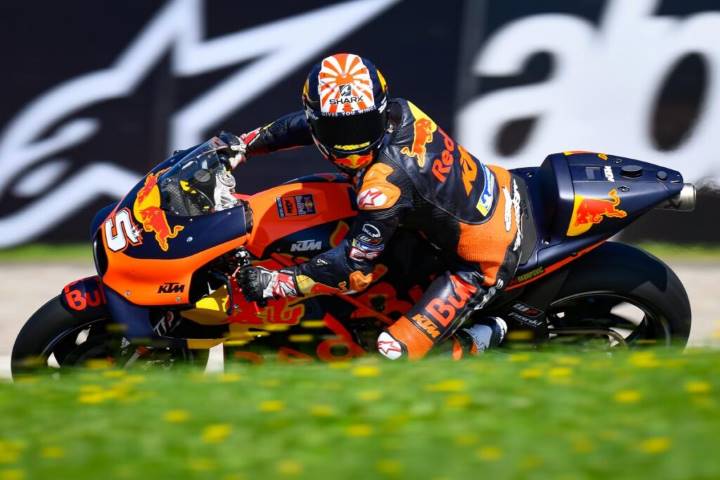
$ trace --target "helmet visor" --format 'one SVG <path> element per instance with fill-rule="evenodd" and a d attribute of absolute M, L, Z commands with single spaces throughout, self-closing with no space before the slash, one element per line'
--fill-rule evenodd
<path fill-rule="evenodd" d="M 385 131 L 384 115 L 376 110 L 353 115 L 343 116 L 322 116 L 312 121 L 313 128 L 316 139 L 332 153 L 336 156 L 343 156 L 366 152 L 376 144 L 382 137 Z"/>

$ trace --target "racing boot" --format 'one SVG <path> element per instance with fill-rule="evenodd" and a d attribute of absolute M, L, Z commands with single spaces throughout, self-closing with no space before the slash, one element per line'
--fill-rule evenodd
<path fill-rule="evenodd" d="M 484 317 L 469 328 L 461 329 L 451 338 L 452 347 L 452 355 L 454 359 L 462 358 L 464 352 L 472 355 L 477 355 L 490 348 L 494 348 L 501 344 L 505 337 L 507 330 L 507 324 L 501 317 Z"/>

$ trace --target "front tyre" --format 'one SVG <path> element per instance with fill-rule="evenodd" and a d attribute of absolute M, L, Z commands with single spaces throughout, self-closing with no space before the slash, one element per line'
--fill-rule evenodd
<path fill-rule="evenodd" d="M 187 349 L 177 350 L 157 349 L 151 350 L 138 361 L 135 347 L 128 348 L 121 335 L 112 327 L 116 326 L 110 319 L 103 317 L 88 319 L 79 319 L 66 310 L 58 296 L 49 301 L 33 314 L 20 331 L 13 347 L 11 359 L 12 376 L 34 373 L 56 373 L 67 367 L 82 366 L 93 360 L 102 360 L 117 366 L 158 365 L 165 367 L 179 361 L 199 364 L 207 361 L 206 352 L 197 352 Z"/>
<path fill-rule="evenodd" d="M 657 258 L 642 250 L 622 243 L 608 242 L 571 264 L 566 280 L 547 310 L 551 337 L 566 341 L 583 336 L 594 336 L 608 341 L 612 345 L 634 346 L 639 345 L 686 346 L 691 328 L 691 312 L 689 299 L 682 283 L 670 267 Z"/>

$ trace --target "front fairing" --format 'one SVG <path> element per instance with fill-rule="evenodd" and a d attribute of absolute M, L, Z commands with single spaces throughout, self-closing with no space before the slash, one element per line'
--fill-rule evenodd
<path fill-rule="evenodd" d="M 245 203 L 238 201 L 236 206 L 218 211 L 208 211 L 195 215 L 176 215 L 162 207 L 159 183 L 163 178 L 163 173 L 172 172 L 189 154 L 210 142 L 178 153 L 154 168 L 116 205 L 104 221 L 99 223 L 94 238 L 97 268 L 104 285 L 135 305 L 181 305 L 190 303 L 189 294 L 193 275 L 198 269 L 226 253 L 243 245 L 252 225 L 251 212 Z"/>

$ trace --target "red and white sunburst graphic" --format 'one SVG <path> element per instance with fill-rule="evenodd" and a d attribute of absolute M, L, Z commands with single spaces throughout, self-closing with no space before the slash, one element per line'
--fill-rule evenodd
<path fill-rule="evenodd" d="M 359 56 L 351 54 L 337 54 L 323 59 L 319 76 L 318 90 L 320 98 L 322 112 L 329 113 L 345 113 L 349 114 L 362 112 L 374 106 L 373 83 L 368 69 Z"/>

